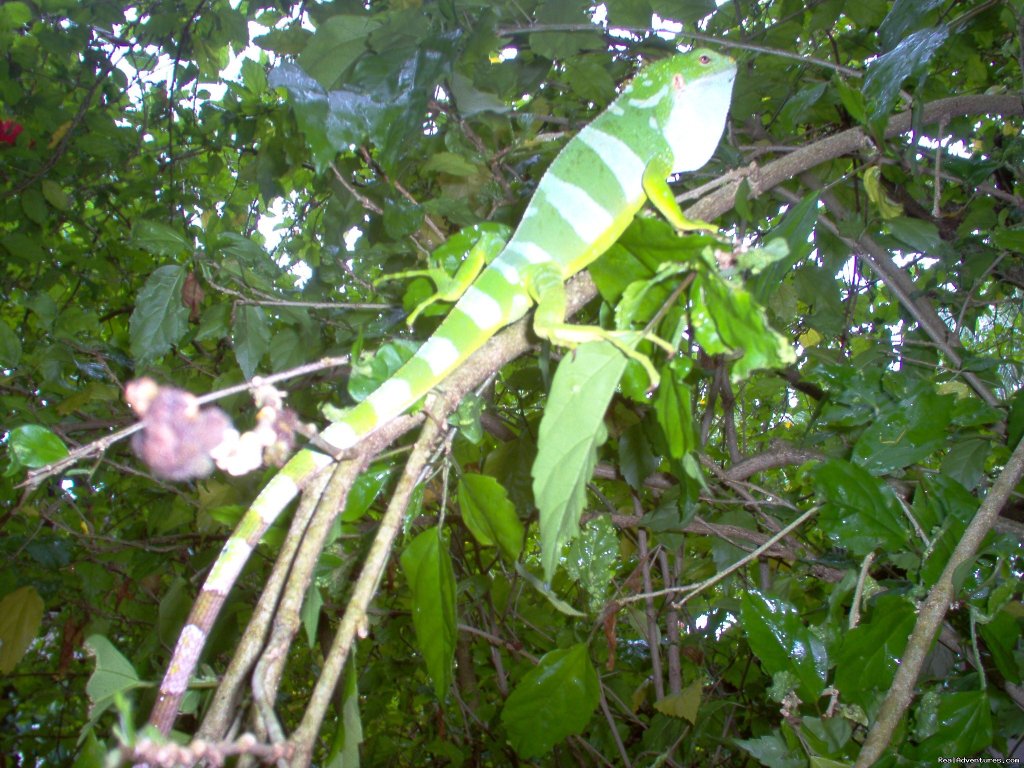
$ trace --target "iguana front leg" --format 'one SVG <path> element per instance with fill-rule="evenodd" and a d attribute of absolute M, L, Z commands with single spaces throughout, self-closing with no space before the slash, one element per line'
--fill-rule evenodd
<path fill-rule="evenodd" d="M 675 348 L 651 332 L 628 330 L 610 330 L 595 326 L 569 324 L 565 321 L 567 301 L 564 279 L 560 271 L 551 264 L 535 265 L 526 275 L 527 287 L 531 297 L 537 304 L 534 320 L 534 329 L 537 335 L 556 344 L 570 349 L 587 342 L 604 340 L 610 342 L 626 356 L 642 365 L 649 378 L 652 388 L 657 387 L 660 378 L 651 361 L 647 356 L 635 350 L 634 346 L 640 341 L 646 339 L 665 349 L 668 354 L 674 354 Z"/>
<path fill-rule="evenodd" d="M 709 223 L 699 220 L 688 219 L 683 213 L 675 199 L 674 194 L 666 179 L 671 173 L 671 164 L 663 159 L 654 159 L 646 166 L 642 178 L 643 189 L 647 197 L 668 222 L 681 231 L 704 231 L 717 232 L 718 228 Z"/>

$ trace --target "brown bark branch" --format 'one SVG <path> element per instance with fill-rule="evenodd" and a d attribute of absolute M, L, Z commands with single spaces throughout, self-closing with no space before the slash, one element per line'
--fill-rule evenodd
<path fill-rule="evenodd" d="M 1016 486 L 1024 475 L 1024 441 L 1021 440 L 959 541 L 937 582 L 932 588 L 920 609 L 917 621 L 899 665 L 891 687 L 870 730 L 855 764 L 855 768 L 866 768 L 878 760 L 889 747 L 894 733 L 913 698 L 917 681 L 942 621 L 955 595 L 953 580 L 956 570 L 972 559 Z"/>

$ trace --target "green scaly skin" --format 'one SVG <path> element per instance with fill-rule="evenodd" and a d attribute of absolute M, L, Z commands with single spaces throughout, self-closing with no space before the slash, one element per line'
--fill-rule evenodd
<path fill-rule="evenodd" d="M 568 347 L 591 340 L 608 339 L 642 362 L 655 379 L 650 363 L 627 344 L 636 334 L 565 324 L 565 281 L 588 266 L 615 242 L 647 199 L 680 230 L 695 228 L 682 215 L 666 179 L 670 174 L 697 170 L 709 160 L 720 140 L 728 110 L 736 68 L 732 59 L 708 50 L 697 50 L 652 64 L 641 71 L 610 106 L 563 148 L 543 177 L 511 240 L 463 292 L 445 320 L 413 357 L 376 391 L 321 433 L 323 442 L 345 451 L 414 405 L 503 327 L 517 320 L 536 304 L 534 327 L 538 336 Z M 180 636 L 149 722 L 168 734 L 212 624 L 239 572 L 268 527 L 311 477 L 334 461 L 327 455 L 306 448 L 295 455 L 264 488 L 240 522 L 209 575 Z"/>

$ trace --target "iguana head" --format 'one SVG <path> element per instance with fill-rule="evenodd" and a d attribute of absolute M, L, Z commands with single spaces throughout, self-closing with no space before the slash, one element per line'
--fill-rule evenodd
<path fill-rule="evenodd" d="M 692 171 L 702 167 L 714 153 L 723 132 L 736 73 L 736 64 L 732 58 L 708 49 L 697 49 L 656 63 L 647 72 L 653 82 L 667 88 L 667 96 L 657 111 L 657 118 L 673 153 L 672 172 Z"/>

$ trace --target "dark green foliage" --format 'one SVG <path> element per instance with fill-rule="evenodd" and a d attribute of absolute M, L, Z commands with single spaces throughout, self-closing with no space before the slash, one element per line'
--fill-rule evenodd
<path fill-rule="evenodd" d="M 561 352 L 545 350 L 508 364 L 460 416 L 472 440 L 456 437 L 415 499 L 345 681 L 322 728 L 317 764 L 359 753 L 364 765 L 624 764 L 794 766 L 853 764 L 906 653 L 919 610 L 1024 431 L 1024 204 L 1022 115 L 967 108 L 926 123 L 924 106 L 950 96 L 1020 93 L 1021 3 L 768 0 L 762 3 L 402 0 L 291 5 L 262 1 L 136 4 L 0 2 L 0 398 L 4 419 L 0 523 L 0 753 L 26 765 L 96 765 L 143 721 L 198 584 L 267 475 L 171 486 L 148 476 L 122 440 L 24 488 L 26 475 L 134 421 L 120 394 L 126 381 L 144 374 L 200 395 L 330 355 L 384 349 L 377 358 L 287 381 L 288 403 L 309 423 L 373 390 L 438 323 L 430 311 L 408 332 L 401 311 L 425 299 L 426 282 L 373 282 L 384 274 L 424 268 L 424 256 L 457 230 L 486 220 L 514 226 L 544 169 L 570 135 L 603 108 L 637 65 L 672 49 L 649 28 L 652 13 L 708 36 L 740 59 L 730 128 L 714 161 L 679 190 L 738 170 L 746 175 L 734 201 L 712 214 L 722 234 L 679 237 L 659 219 L 640 218 L 591 270 L 601 295 L 580 320 L 654 331 L 682 349 L 672 361 L 652 347 L 662 387 L 649 396 L 642 368 L 630 362 L 620 385 L 582 379 L 554 397 L 567 418 L 551 422 L 566 442 L 584 446 L 571 465 L 550 443 L 539 450 L 547 484 L 583 505 L 542 533 L 530 487 L 542 411 Z M 1020 504 L 1018 495 L 976 556 L 954 574 L 955 598 L 883 765 L 909 765 L 1010 751 L 1024 731 Z M 356 485 L 323 553 L 275 706 L 287 734 L 298 726 L 381 511 L 393 492 L 404 451 L 383 455 Z M 266 536 L 227 603 L 200 667 L 200 683 L 224 674 L 287 530 L 281 523 Z M 744 172 L 807 148 L 822 154 L 779 180 Z M 695 593 L 692 587 L 726 570 L 810 509 L 815 513 L 757 557 Z M 207 684 L 189 694 L 177 728 L 192 737 L 210 697 Z M 622 365 L 615 351 L 589 350 L 575 357 L 583 371 Z M 869 136 L 849 154 L 828 155 L 828 141 L 854 127 Z M 238 394 L 219 403 L 240 425 L 252 424 L 251 400 Z M 910 108 L 912 133 L 885 138 L 888 118 Z M 573 397 L 609 402 L 607 410 L 571 409 Z M 561 558 L 540 551 L 541 540 L 566 543 Z"/>

